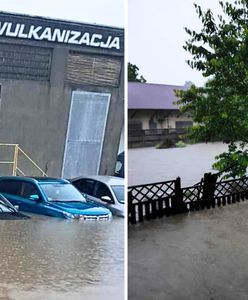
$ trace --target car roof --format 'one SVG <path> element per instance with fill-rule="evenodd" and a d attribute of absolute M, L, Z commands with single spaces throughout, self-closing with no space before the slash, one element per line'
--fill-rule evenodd
<path fill-rule="evenodd" d="M 69 180 L 72 182 L 73 182 L 80 179 L 91 179 L 99 181 L 109 185 L 124 185 L 124 179 L 119 177 L 103 175 L 94 175 L 90 176 L 82 176 L 71 179 Z"/>
<path fill-rule="evenodd" d="M 15 180 L 20 180 L 29 182 L 40 183 L 69 183 L 69 181 L 64 179 L 59 178 L 45 177 L 35 177 L 17 176 L 2 176 L 1 175 L 0 180 L 4 179 Z"/>
<path fill-rule="evenodd" d="M 39 182 L 44 182 L 55 183 L 53 182 L 60 183 L 69 183 L 69 181 L 65 179 L 60 178 L 46 177 L 30 177 L 30 178 L 34 179 Z"/>

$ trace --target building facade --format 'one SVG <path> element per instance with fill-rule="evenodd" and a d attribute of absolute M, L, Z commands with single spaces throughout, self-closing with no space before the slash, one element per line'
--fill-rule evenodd
<path fill-rule="evenodd" d="M 0 12 L 0 19 L 0 143 L 18 143 L 49 176 L 62 176 L 68 178 L 86 174 L 113 174 L 120 145 L 124 121 L 124 29 L 66 21 Z"/>
<path fill-rule="evenodd" d="M 175 95 L 175 90 L 186 89 L 184 86 L 180 86 L 156 84 L 129 82 L 128 85 L 128 138 L 129 146 L 146 146 L 153 145 L 171 136 L 174 140 L 180 134 L 184 132 L 186 127 L 192 126 L 193 122 L 191 116 L 180 112 L 179 107 L 176 103 L 178 99 Z"/>

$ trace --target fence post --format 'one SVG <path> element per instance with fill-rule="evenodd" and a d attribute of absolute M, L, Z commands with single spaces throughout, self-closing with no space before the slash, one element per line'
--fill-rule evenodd
<path fill-rule="evenodd" d="M 203 192 L 202 196 L 203 206 L 204 209 L 205 204 L 207 208 L 210 208 L 210 206 L 215 206 L 215 200 L 214 195 L 215 191 L 215 187 L 217 179 L 217 175 L 216 174 L 206 173 L 204 175 Z"/>
<path fill-rule="evenodd" d="M 136 224 L 136 215 L 135 204 L 131 201 L 133 200 L 132 191 L 130 191 L 132 190 L 128 191 L 128 222 L 130 222 L 132 224 Z"/>
<path fill-rule="evenodd" d="M 181 178 L 179 177 L 177 177 L 175 181 L 175 195 L 172 199 L 172 212 L 173 214 L 180 213 L 188 212 L 188 210 L 187 206 L 183 201 L 183 194 L 181 186 Z"/>

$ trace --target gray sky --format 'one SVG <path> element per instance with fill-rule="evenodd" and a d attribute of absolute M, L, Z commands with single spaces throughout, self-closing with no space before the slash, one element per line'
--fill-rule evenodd
<path fill-rule="evenodd" d="M 213 12 L 220 13 L 221 9 L 217 0 L 147 0 L 128 0 L 128 61 L 138 66 L 140 70 L 140 74 L 144 76 L 147 81 L 151 83 L 156 83 L 182 85 L 187 81 L 192 81 L 197 85 L 201 85 L 207 80 L 202 77 L 200 72 L 192 70 L 185 61 L 190 58 L 190 54 L 185 51 L 182 47 L 189 36 L 184 32 L 184 26 L 193 29 L 199 29 L 200 24 L 193 5 L 193 1 L 199 4 L 204 8 L 211 8 Z"/>
<path fill-rule="evenodd" d="M 79 21 L 89 23 L 95 23 L 100 24 L 120 27 L 124 27 L 124 0 L 53 0 L 0 0 L 0 10 L 2 11 L 22 13 L 54 18 Z"/>

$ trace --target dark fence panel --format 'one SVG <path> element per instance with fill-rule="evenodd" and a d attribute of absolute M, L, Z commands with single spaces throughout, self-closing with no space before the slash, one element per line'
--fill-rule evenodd
<path fill-rule="evenodd" d="M 223 206 L 242 201 L 248 199 L 248 177 L 217 182 L 217 174 L 206 173 L 200 183 L 193 186 L 181 188 L 181 181 L 179 177 L 175 180 L 168 181 L 136 186 L 132 186 L 128 188 L 128 222 L 132 224 L 140 223 L 146 220 L 154 219 L 179 213 L 183 213 L 191 211 L 195 211 Z"/>
<path fill-rule="evenodd" d="M 144 219 L 148 220 L 163 216 L 164 215 L 168 215 L 171 208 L 172 197 L 175 196 L 175 185 L 176 179 L 171 181 L 161 182 L 144 185 L 133 186 L 128 188 L 128 205 L 129 221 L 131 224 L 135 224 L 138 222 L 143 222 Z"/>
<path fill-rule="evenodd" d="M 131 224 L 135 224 L 138 222 L 144 222 L 142 221 L 147 220 L 164 217 L 164 215 L 168 216 L 175 213 L 183 212 L 186 210 L 186 206 L 184 205 L 181 190 L 181 181 L 179 177 L 175 180 L 155 183 L 144 185 L 135 186 L 129 187 L 128 192 L 128 209 L 129 221 Z"/>

